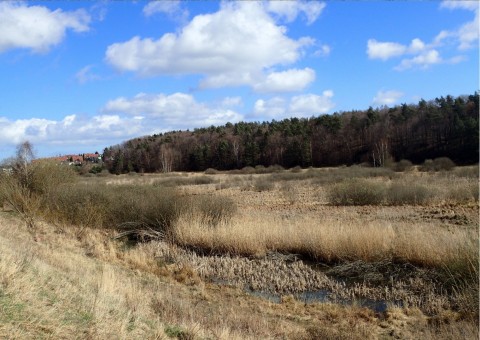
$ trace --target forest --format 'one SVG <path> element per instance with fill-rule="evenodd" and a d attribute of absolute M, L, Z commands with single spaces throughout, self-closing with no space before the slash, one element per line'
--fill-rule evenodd
<path fill-rule="evenodd" d="M 422 99 L 416 104 L 403 104 L 392 107 L 383 106 L 366 110 L 355 110 L 308 118 L 292 118 L 279 121 L 226 123 L 222 126 L 212 126 L 191 131 L 174 131 L 131 139 L 119 145 L 109 147 L 104 150 L 105 165 L 110 172 L 118 174 L 132 172 L 202 171 L 211 168 L 222 170 L 240 169 L 246 166 L 262 166 L 279 165 L 287 168 L 296 167 L 315 167 L 349 165 L 362 163 L 380 167 L 405 159 L 417 164 L 438 157 L 448 157 L 459 165 L 479 163 L 479 92 L 472 95 L 455 97 L 448 95 L 427 101 Z"/>

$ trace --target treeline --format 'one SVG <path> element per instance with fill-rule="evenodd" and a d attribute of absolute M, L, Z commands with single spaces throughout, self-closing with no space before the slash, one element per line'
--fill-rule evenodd
<path fill-rule="evenodd" d="M 227 170 L 259 165 L 267 166 L 277 164 L 287 168 L 295 166 L 309 167 L 348 165 L 368 162 L 373 166 L 385 166 L 388 162 L 406 159 L 418 164 L 425 160 L 440 157 L 449 157 L 458 164 L 478 163 L 479 157 L 479 95 L 476 91 L 474 95 L 454 97 L 449 95 L 429 101 L 421 100 L 415 105 L 404 104 L 392 107 L 370 108 L 364 111 L 348 111 L 308 118 L 294 118 L 268 122 L 250 122 L 228 123 L 223 126 L 214 126 L 187 131 L 176 131 L 133 139 L 104 150 L 104 158 L 107 169 L 113 173 L 141 172 L 200 171 L 210 168 Z"/>

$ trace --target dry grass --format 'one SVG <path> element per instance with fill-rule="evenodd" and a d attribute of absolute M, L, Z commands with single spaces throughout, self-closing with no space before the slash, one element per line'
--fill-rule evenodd
<path fill-rule="evenodd" d="M 174 227 L 174 239 L 179 244 L 218 254 L 230 254 L 260 257 L 271 251 L 304 255 L 312 259 L 328 263 L 342 261 L 375 261 L 390 260 L 407 262 L 424 266 L 440 268 L 467 261 L 478 261 L 477 247 L 478 241 L 477 230 L 467 229 L 448 230 L 427 225 L 417 224 L 413 226 L 409 223 L 386 223 L 382 221 L 366 222 L 357 219 L 355 215 L 345 215 L 343 219 L 331 218 L 327 216 L 315 217 L 276 218 L 270 214 L 251 214 L 237 215 L 231 222 L 220 224 L 215 228 L 210 228 L 202 223 L 201 219 L 191 216 L 181 217 Z"/>
<path fill-rule="evenodd" d="M 171 243 L 155 241 L 133 245 L 127 241 L 113 239 L 115 231 L 111 229 L 91 229 L 97 218 L 85 219 L 80 227 L 57 218 L 55 226 L 35 218 L 36 234 L 35 240 L 15 212 L 0 212 L 0 338 L 70 338 L 73 333 L 78 338 L 107 338 L 260 339 L 420 338 L 425 339 L 478 338 L 478 178 L 472 170 L 457 169 L 442 173 L 420 173 L 415 171 L 399 174 L 383 169 L 319 169 L 251 175 L 212 174 L 212 180 L 188 180 L 176 193 L 192 209 L 185 209 L 172 223 Z M 434 193 L 435 198 L 421 205 L 347 207 L 326 205 L 326 188 L 336 181 L 355 172 L 356 176 L 391 186 L 396 183 L 418 183 Z M 77 185 L 94 184 L 117 198 L 132 193 L 152 192 L 151 202 L 137 202 L 154 210 L 156 198 L 166 185 L 152 186 L 162 181 L 205 176 L 204 175 L 171 175 L 119 176 L 83 178 Z M 362 298 L 403 302 L 402 309 L 391 305 L 385 313 L 378 314 L 359 305 L 342 306 L 334 303 L 307 304 L 287 294 L 324 288 L 332 293 L 332 302 Z M 277 304 L 245 293 L 244 287 L 282 294 L 281 303 Z M 242 190 L 244 186 L 263 181 L 270 183 L 268 190 Z M 226 216 L 212 221 L 208 212 L 223 206 Z M 317 263 L 329 264 L 328 270 L 318 271 L 311 263 L 298 260 L 305 257 Z M 123 206 L 116 215 L 127 214 L 129 219 L 137 214 Z M 78 204 L 91 210 L 93 216 L 97 205 Z M 211 279 L 222 280 L 228 285 L 212 284 Z M 133 195 L 129 201 L 135 207 Z"/>

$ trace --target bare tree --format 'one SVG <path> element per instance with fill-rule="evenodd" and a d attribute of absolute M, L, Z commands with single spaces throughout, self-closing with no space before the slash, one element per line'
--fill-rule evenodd
<path fill-rule="evenodd" d="M 175 164 L 178 158 L 179 158 L 178 151 L 173 148 L 173 147 L 163 144 L 160 149 L 160 156 L 161 170 L 165 173 L 173 171 L 175 167 Z"/>
<path fill-rule="evenodd" d="M 382 139 L 375 144 L 373 152 L 372 150 L 372 155 L 374 167 L 385 167 L 387 164 L 391 159 L 388 142 L 386 139 Z"/>
<path fill-rule="evenodd" d="M 17 146 L 15 164 L 14 169 L 22 184 L 27 185 L 29 182 L 29 170 L 30 165 L 34 158 L 33 145 L 29 141 L 25 141 Z"/>

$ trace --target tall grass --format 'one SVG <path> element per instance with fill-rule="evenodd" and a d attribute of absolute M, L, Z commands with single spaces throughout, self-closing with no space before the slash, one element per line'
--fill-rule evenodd
<path fill-rule="evenodd" d="M 475 230 L 460 229 L 453 231 L 420 224 L 412 226 L 407 223 L 385 223 L 381 221 L 364 222 L 353 216 L 347 216 L 342 220 L 326 217 L 320 219 L 311 217 L 298 218 L 288 221 L 264 214 L 250 215 L 237 215 L 228 223 L 219 225 L 214 229 L 206 227 L 201 218 L 182 216 L 175 225 L 174 230 L 175 241 L 181 245 L 188 245 L 214 253 L 226 253 L 253 256 L 265 254 L 270 251 L 285 253 L 301 254 L 309 258 L 324 262 L 351 261 L 361 260 L 367 262 L 388 260 L 414 264 L 434 268 L 457 268 L 457 272 L 469 273 L 475 269 L 467 263 L 478 263 L 478 236 Z M 462 268 L 461 263 L 465 264 Z"/>

